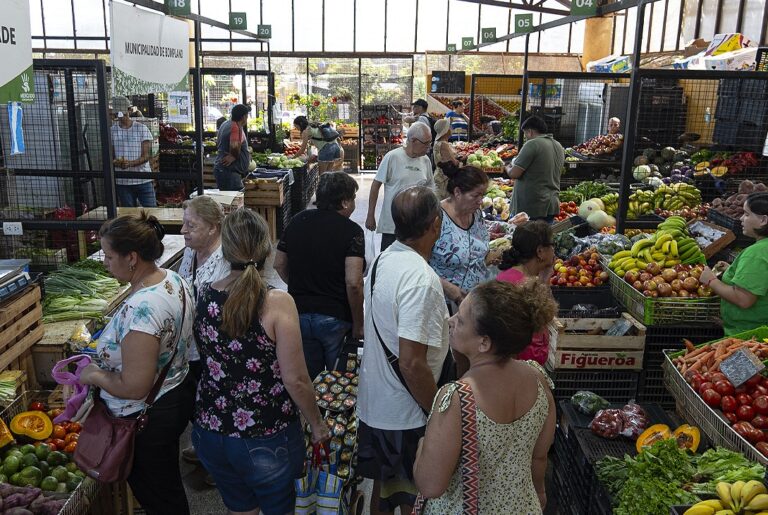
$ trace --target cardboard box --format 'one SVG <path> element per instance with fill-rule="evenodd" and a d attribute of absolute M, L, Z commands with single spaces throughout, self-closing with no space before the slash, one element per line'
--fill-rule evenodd
<path fill-rule="evenodd" d="M 740 33 L 724 33 L 715 35 L 712 41 L 707 48 L 705 52 L 706 56 L 715 56 L 747 47 L 751 46 L 753 42 Z"/>
<path fill-rule="evenodd" d="M 691 41 L 686 44 L 684 52 L 684 57 L 690 57 L 695 55 L 707 49 L 710 43 L 701 38 L 699 38 Z"/>
<path fill-rule="evenodd" d="M 715 56 L 704 56 L 705 69 L 710 70 L 746 71 L 755 69 L 755 64 L 757 51 L 757 47 L 739 49 L 735 51 L 722 53 Z"/>
<path fill-rule="evenodd" d="M 587 64 L 587 72 L 604 73 L 622 73 L 630 71 L 632 66 L 631 61 L 629 56 L 611 55 L 599 60 L 591 62 Z"/>
<path fill-rule="evenodd" d="M 703 70 L 707 68 L 705 68 L 704 58 L 705 54 L 703 51 L 699 53 L 682 59 L 678 59 L 673 62 L 673 68 L 676 69 Z"/>
<path fill-rule="evenodd" d="M 550 338 L 550 352 L 547 365 L 553 370 L 566 369 L 642 370 L 646 327 L 625 312 L 621 318 L 628 321 L 632 325 L 625 336 L 609 336 L 601 333 L 612 327 L 618 318 L 597 318 L 557 319 L 558 332 Z"/>

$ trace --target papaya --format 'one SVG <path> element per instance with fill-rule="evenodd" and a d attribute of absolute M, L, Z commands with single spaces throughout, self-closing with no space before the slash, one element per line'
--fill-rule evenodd
<path fill-rule="evenodd" d="M 636 449 L 639 454 L 645 447 L 649 447 L 660 440 L 667 439 L 672 437 L 672 433 L 669 427 L 665 424 L 656 424 L 649 427 L 640 435 L 636 441 Z"/>
<path fill-rule="evenodd" d="M 701 439 L 700 430 L 696 427 L 685 424 L 679 426 L 673 433 L 673 437 L 677 440 L 678 447 L 687 449 L 695 453 L 700 443 Z"/>
<path fill-rule="evenodd" d="M 43 412 L 39 411 L 28 411 L 17 414 L 11 421 L 10 429 L 14 434 L 28 437 L 37 440 L 44 440 L 52 434 L 53 426 L 51 419 Z"/>

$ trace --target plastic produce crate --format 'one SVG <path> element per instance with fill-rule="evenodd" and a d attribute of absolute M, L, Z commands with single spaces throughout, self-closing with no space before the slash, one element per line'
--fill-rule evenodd
<path fill-rule="evenodd" d="M 609 277 L 609 283 L 614 296 L 629 312 L 633 316 L 647 326 L 658 325 L 688 323 L 710 323 L 719 318 L 720 310 L 720 298 L 716 296 L 704 298 L 652 298 L 646 297 L 612 270 L 606 267 Z"/>
<path fill-rule="evenodd" d="M 712 445 L 719 445 L 742 453 L 748 458 L 768 466 L 768 458 L 762 454 L 751 444 L 732 429 L 720 411 L 716 411 L 705 403 L 702 399 L 685 380 L 671 360 L 680 354 L 679 351 L 666 353 L 663 365 L 665 385 L 675 398 L 678 412 L 681 417 L 700 428 L 701 432 L 711 441 Z M 763 327 L 731 336 L 742 339 L 748 339 L 754 336 L 758 339 L 768 338 L 768 327 Z"/>
<path fill-rule="evenodd" d="M 578 304 L 589 304 L 594 305 L 599 308 L 607 308 L 616 304 L 612 294 L 610 285 L 606 284 L 601 286 L 591 287 L 571 287 L 551 286 L 553 296 L 558 303 L 561 310 L 567 310 Z"/>
<path fill-rule="evenodd" d="M 547 369 L 548 373 L 555 384 L 555 388 L 552 392 L 555 400 L 568 399 L 579 390 L 589 390 L 612 402 L 622 403 L 636 397 L 639 380 L 639 373 L 634 371 L 592 370 L 560 370 L 554 371 Z"/>
<path fill-rule="evenodd" d="M 660 370 L 646 370 L 641 375 L 637 397 L 637 401 L 641 403 L 654 403 L 659 405 L 666 409 L 674 410 L 675 406 L 675 399 L 664 383 L 664 371 Z"/>
<path fill-rule="evenodd" d="M 89 508 L 93 500 L 97 497 L 99 490 L 105 486 L 90 478 L 86 477 L 72 493 L 62 508 L 58 515 L 81 515 L 85 513 L 89 513 Z M 6 408 L 0 412 L 0 417 L 9 424 L 11 419 L 16 415 L 26 410 L 30 403 L 36 401 L 47 403 L 52 392 L 51 391 L 28 391 L 23 393 Z"/>
<path fill-rule="evenodd" d="M 721 326 L 711 323 L 709 324 L 698 324 L 651 326 L 646 327 L 646 340 L 644 362 L 646 370 L 661 372 L 661 366 L 665 359 L 664 350 L 680 350 L 684 349 L 683 339 L 687 339 L 695 345 L 723 338 L 723 330 Z"/>
<path fill-rule="evenodd" d="M 732 231 L 738 241 L 745 241 L 752 242 L 755 240 L 748 237 L 743 234 L 742 225 L 740 219 L 732 218 L 719 212 L 714 209 L 710 209 L 708 212 L 708 219 L 715 224 Z"/>

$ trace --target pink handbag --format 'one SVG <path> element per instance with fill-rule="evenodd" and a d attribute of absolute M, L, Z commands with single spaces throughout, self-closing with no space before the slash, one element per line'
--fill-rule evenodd
<path fill-rule="evenodd" d="M 114 417 L 101 399 L 98 391 L 94 391 L 94 405 L 82 426 L 74 456 L 74 460 L 78 467 L 91 477 L 101 482 L 107 483 L 126 480 L 130 474 L 133 464 L 135 436 L 145 428 L 148 421 L 147 411 L 154 402 L 174 360 L 183 328 L 186 311 L 186 294 L 182 294 L 183 308 L 180 329 L 174 350 L 169 360 L 160 373 L 145 400 L 145 407 L 137 418 Z"/>

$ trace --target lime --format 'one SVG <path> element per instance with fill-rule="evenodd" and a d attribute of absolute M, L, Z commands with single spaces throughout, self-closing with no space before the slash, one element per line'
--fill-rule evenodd
<path fill-rule="evenodd" d="M 58 482 L 63 482 L 67 481 L 68 477 L 68 473 L 67 469 L 63 466 L 56 466 L 51 472 L 51 476 L 55 477 Z"/>
<path fill-rule="evenodd" d="M 44 491 L 55 491 L 59 484 L 55 477 L 49 476 L 45 476 L 40 483 L 40 488 Z"/>
<path fill-rule="evenodd" d="M 22 467 L 38 466 L 40 461 L 34 453 L 24 454 L 21 460 Z"/>
<path fill-rule="evenodd" d="M 36 449 L 34 445 L 30 444 L 26 444 L 21 447 L 20 450 L 23 454 L 35 453 Z"/>
<path fill-rule="evenodd" d="M 15 455 L 11 455 L 6 458 L 3 463 L 3 473 L 8 476 L 10 476 L 18 472 L 21 467 L 21 459 Z"/>

